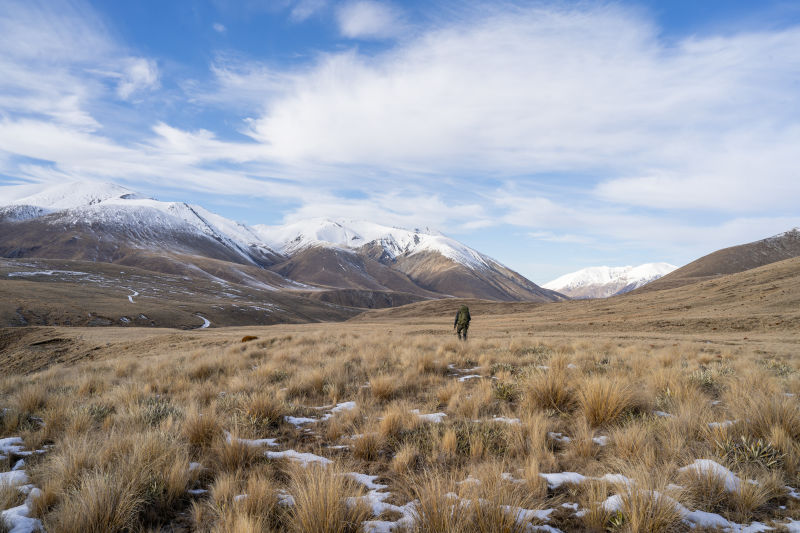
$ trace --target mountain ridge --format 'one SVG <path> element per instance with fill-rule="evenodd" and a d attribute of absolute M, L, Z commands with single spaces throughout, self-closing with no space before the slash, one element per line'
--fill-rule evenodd
<path fill-rule="evenodd" d="M 679 268 L 668 263 L 659 262 L 657 263 L 648 263 L 636 266 L 612 267 L 604 266 L 588 267 L 559 277 L 542 285 L 543 288 L 554 290 L 573 298 L 579 299 L 594 298 L 604 298 L 629 292 L 645 285 Z"/>
<path fill-rule="evenodd" d="M 280 290 L 353 290 L 331 299 L 355 302 L 361 295 L 369 306 L 377 302 L 407 302 L 409 298 L 474 297 L 506 301 L 558 301 L 565 296 L 542 288 L 497 261 L 445 235 L 427 228 L 411 230 L 362 221 L 316 218 L 280 226 L 247 226 L 187 202 L 162 202 L 113 183 L 74 182 L 48 187 L 21 186 L 0 188 L 0 257 L 84 260 L 126 264 L 171 274 L 197 275 L 242 283 L 245 265 L 263 270 L 255 278 Z M 396 298 L 386 295 L 397 291 Z"/>

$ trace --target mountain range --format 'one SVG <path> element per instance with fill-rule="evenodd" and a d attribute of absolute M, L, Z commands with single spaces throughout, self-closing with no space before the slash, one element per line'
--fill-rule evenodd
<path fill-rule="evenodd" d="M 235 222 L 200 207 L 182 202 L 161 202 L 112 183 L 74 182 L 51 186 L 31 185 L 0 188 L 0 256 L 5 257 L 9 273 L 38 271 L 16 268 L 8 261 L 77 261 L 80 268 L 61 263 L 57 271 L 94 271 L 93 265 L 107 264 L 135 268 L 141 279 L 146 272 L 171 279 L 195 280 L 197 286 L 214 282 L 262 292 L 253 301 L 272 300 L 278 292 L 299 300 L 298 308 L 345 308 L 353 310 L 400 305 L 425 299 L 449 297 L 464 297 L 506 301 L 556 301 L 566 299 L 562 294 L 542 288 L 489 257 L 429 228 L 406 230 L 363 221 L 312 219 L 281 226 L 249 226 Z M 54 270 L 43 263 L 43 271 Z M 33 274 L 24 279 L 38 279 Z"/>
<path fill-rule="evenodd" d="M 551 289 L 574 299 L 604 298 L 629 292 L 645 285 L 673 271 L 679 267 L 664 262 L 660 263 L 650 263 L 637 266 L 612 267 L 602 266 L 585 268 L 562 276 L 542 285 L 543 288 Z"/>

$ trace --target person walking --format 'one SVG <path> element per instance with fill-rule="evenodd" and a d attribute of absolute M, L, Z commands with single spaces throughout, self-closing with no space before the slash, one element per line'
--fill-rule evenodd
<path fill-rule="evenodd" d="M 467 334 L 471 318 L 468 306 L 466 305 L 462 305 L 456 314 L 454 322 L 454 328 L 460 340 L 467 341 Z"/>

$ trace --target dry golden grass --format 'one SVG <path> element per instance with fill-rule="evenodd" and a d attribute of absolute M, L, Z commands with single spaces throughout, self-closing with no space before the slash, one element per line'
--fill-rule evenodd
<path fill-rule="evenodd" d="M 603 426 L 616 422 L 629 410 L 633 407 L 633 396 L 628 386 L 619 380 L 598 376 L 586 380 L 580 388 L 579 397 L 579 403 L 587 422 L 593 427 Z"/>
<path fill-rule="evenodd" d="M 33 514 L 42 519 L 48 531 L 357 531 L 366 519 L 398 520 L 396 511 L 377 518 L 363 506 L 346 506 L 346 499 L 366 490 L 340 473 L 345 470 L 380 476 L 390 504 L 401 506 L 419 498 L 414 531 L 520 531 L 533 522 L 516 520 L 509 509 L 555 509 L 548 524 L 564 531 L 670 531 L 687 529 L 664 493 L 689 508 L 713 512 L 742 524 L 758 520 L 771 525 L 800 511 L 800 503 L 786 497 L 785 485 L 800 486 L 800 408 L 797 402 L 800 380 L 794 359 L 739 343 L 710 343 L 667 338 L 532 337 L 521 323 L 513 335 L 502 331 L 464 344 L 429 333 L 385 334 L 350 326 L 286 327 L 254 330 L 258 339 L 242 343 L 246 330 L 231 331 L 229 340 L 185 347 L 175 339 L 143 356 L 131 350 L 104 359 L 57 367 L 30 375 L 0 377 L 0 437 L 21 436 L 29 449 L 50 446 L 44 454 L 28 458 L 27 474 L 43 494 L 33 502 Z M 712 458 L 754 483 L 743 483 L 737 492 L 725 491 L 716 480 L 677 471 L 699 458 Z M 328 457 L 334 466 L 301 468 L 286 459 L 269 459 L 264 452 L 290 450 Z M 541 474 L 575 471 L 587 477 L 582 484 L 549 488 Z M 597 481 L 602 475 L 622 472 L 635 480 L 632 486 Z M 599 503 L 620 494 L 621 511 L 611 513 Z M 18 492 L 2 491 L 0 505 L 9 506 L 20 501 Z M 246 444 L 239 439 L 277 439 L 276 446 Z M 297 427 L 283 420 L 288 415 L 315 419 Z M 334 403 L 355 401 L 355 408 L 332 411 Z M 586 512 L 579 516 L 561 503 L 577 503 Z M 445 413 L 438 422 L 422 419 L 418 414 Z M 280 504 L 288 493 L 295 498 L 295 506 Z M 0 470 L 11 469 L 13 456 L 0 463 Z M 481 483 L 461 483 L 469 474 Z M 685 490 L 666 490 L 672 481 Z M 203 466 L 189 470 L 190 460 Z M 594 439 L 608 437 L 604 446 Z"/>
<path fill-rule="evenodd" d="M 360 491 L 354 482 L 333 467 L 292 467 L 289 477 L 289 492 L 295 500 L 289 512 L 289 528 L 298 533 L 353 533 L 361 529 L 361 524 L 370 514 L 365 505 L 361 504 L 349 505 L 344 497 L 356 497 L 360 495 Z"/>

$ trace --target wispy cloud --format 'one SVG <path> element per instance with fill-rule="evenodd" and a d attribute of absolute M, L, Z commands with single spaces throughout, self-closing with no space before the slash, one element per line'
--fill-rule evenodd
<path fill-rule="evenodd" d="M 298 0 L 292 7 L 290 13 L 290 18 L 296 22 L 301 22 L 306 20 L 327 6 L 327 0 Z"/>
<path fill-rule="evenodd" d="M 343 36 L 356 39 L 382 39 L 396 37 L 402 33 L 405 25 L 400 10 L 392 4 L 371 0 L 354 0 L 345 3 L 337 11 L 337 19 L 340 31 Z"/>
<path fill-rule="evenodd" d="M 155 61 L 144 58 L 129 58 L 125 62 L 120 75 L 120 80 L 117 86 L 117 93 L 122 99 L 126 100 L 131 98 L 136 93 L 157 88 L 159 84 L 159 77 L 158 68 Z"/>
<path fill-rule="evenodd" d="M 212 26 L 213 30 L 217 32 L 218 33 L 223 34 L 227 32 L 227 30 L 226 26 L 218 22 L 214 22 Z"/>

